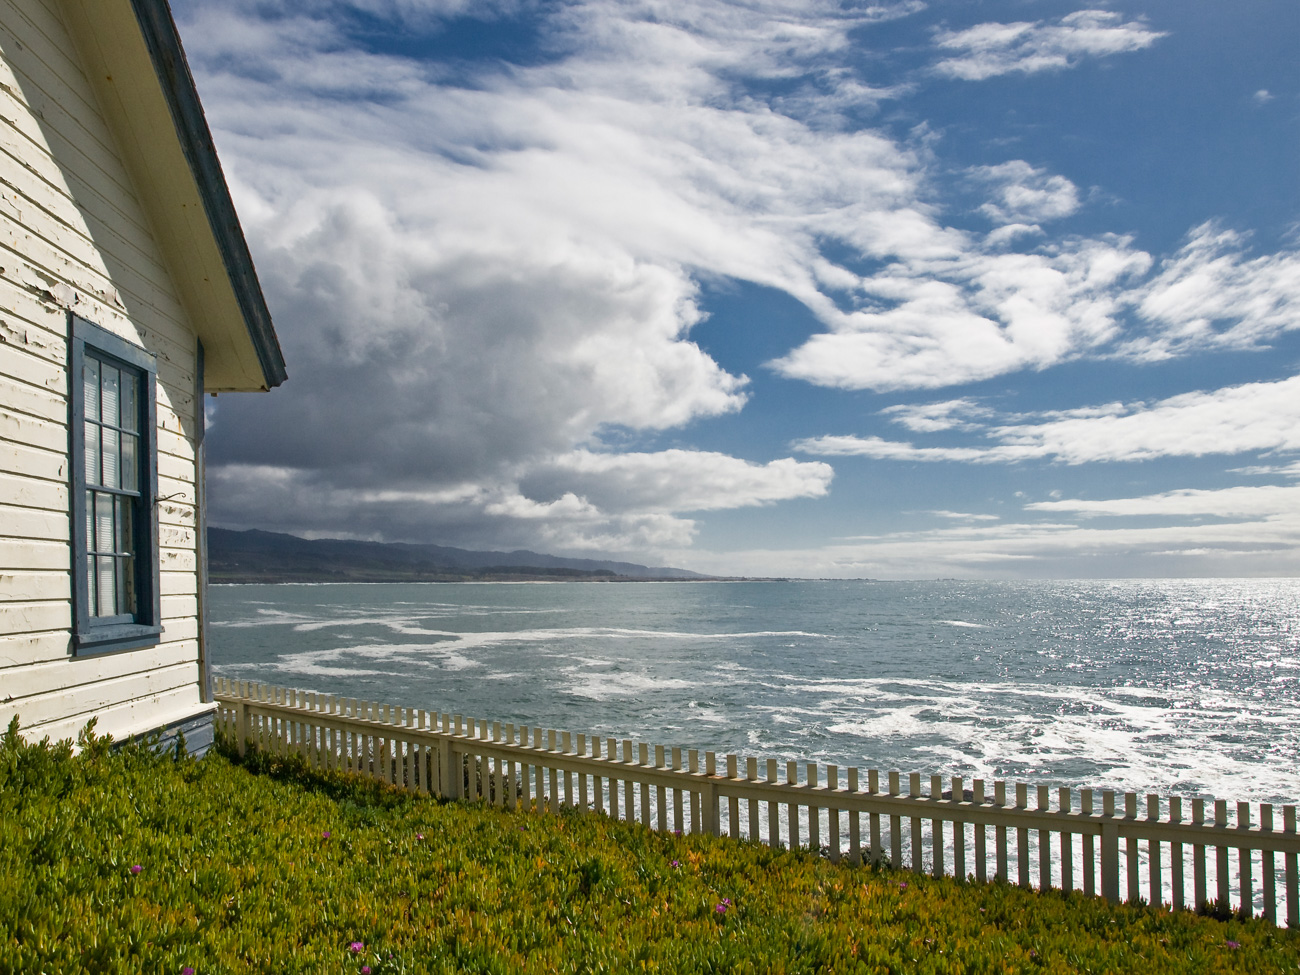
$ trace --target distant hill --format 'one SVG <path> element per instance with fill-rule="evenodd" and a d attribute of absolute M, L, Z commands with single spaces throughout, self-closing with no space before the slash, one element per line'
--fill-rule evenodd
<path fill-rule="evenodd" d="M 354 582 L 542 580 L 582 579 L 615 581 L 704 579 L 709 577 L 682 569 L 646 566 L 623 562 L 558 557 L 524 550 L 508 552 L 474 551 L 436 545 L 368 542 L 336 539 L 304 539 L 293 535 L 256 530 L 240 531 L 211 527 L 207 529 L 209 578 L 213 583 Z"/>

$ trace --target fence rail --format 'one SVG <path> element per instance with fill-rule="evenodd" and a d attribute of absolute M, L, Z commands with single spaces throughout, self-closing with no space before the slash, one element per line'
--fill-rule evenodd
<path fill-rule="evenodd" d="M 220 728 L 244 749 L 249 745 L 278 754 L 296 753 L 318 767 L 352 771 L 421 793 L 483 801 L 509 808 L 587 808 L 664 831 L 703 832 L 822 851 L 832 860 L 882 862 L 920 872 L 1100 894 L 1110 900 L 1169 904 L 1174 911 L 1213 904 L 1299 928 L 1297 807 L 1176 797 L 1027 785 L 931 775 L 924 785 L 922 775 L 802 763 L 766 760 L 525 726 L 218 678 L 213 682 Z"/>

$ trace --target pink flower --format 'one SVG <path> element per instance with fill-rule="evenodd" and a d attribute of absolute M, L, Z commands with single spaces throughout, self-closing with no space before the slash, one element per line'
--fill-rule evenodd
<path fill-rule="evenodd" d="M 715 906 L 715 912 L 719 914 L 724 914 L 727 910 L 727 905 L 720 903 Z"/>
<path fill-rule="evenodd" d="M 675 868 L 679 868 L 680 864 L 678 860 L 671 860 L 671 867 Z"/>
<path fill-rule="evenodd" d="M 1232 940 L 1226 941 L 1226 946 L 1231 949 L 1236 949 L 1240 948 L 1240 943 Z"/>
<path fill-rule="evenodd" d="M 364 949 L 364 944 L 358 941 L 350 942 L 349 949 L 352 954 L 360 954 Z"/>
<path fill-rule="evenodd" d="M 371 975 L 371 968 L 367 965 L 363 965 L 360 970 L 361 975 Z"/>
<path fill-rule="evenodd" d="M 323 831 L 321 835 L 323 839 L 330 839 L 331 835 L 330 831 L 326 830 L 327 831 Z"/>
<path fill-rule="evenodd" d="M 130 866 L 129 870 L 132 875 L 137 875 L 141 873 L 143 868 L 141 865 L 136 864 Z"/>
<path fill-rule="evenodd" d="M 417 831 L 416 836 L 416 841 L 423 841 L 425 838 L 423 833 L 418 833 Z"/>
<path fill-rule="evenodd" d="M 186 966 L 181 970 L 181 975 L 195 975 L 195 969 L 190 966 Z"/>

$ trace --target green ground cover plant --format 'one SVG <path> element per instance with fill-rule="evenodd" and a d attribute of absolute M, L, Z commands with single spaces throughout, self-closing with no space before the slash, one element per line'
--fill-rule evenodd
<path fill-rule="evenodd" d="M 1299 972 L 1300 935 L 1254 920 L 1224 920 L 997 884 L 979 885 L 827 861 L 809 853 L 709 837 L 664 835 L 581 811 L 552 816 L 416 797 L 375 783 L 253 753 L 242 762 L 215 750 L 202 760 L 180 759 L 83 735 L 78 755 L 69 744 L 24 744 L 13 725 L 0 742 L 0 973 L 212 975 L 219 973 L 664 972 L 701 973 L 836 972 Z"/>

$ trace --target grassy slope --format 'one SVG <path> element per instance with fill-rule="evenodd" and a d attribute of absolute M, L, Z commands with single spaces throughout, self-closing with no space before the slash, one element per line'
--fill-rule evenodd
<path fill-rule="evenodd" d="M 1300 933 L 1275 930 L 1261 921 L 1222 921 L 998 885 L 978 886 L 827 862 L 817 857 L 713 838 L 662 835 L 588 814 L 542 816 L 417 798 L 362 782 L 256 759 L 243 768 L 220 756 L 176 763 L 134 749 L 112 752 L 93 746 L 79 758 L 5 739 L 0 755 L 0 973 L 221 972 L 455 972 L 584 972 L 650 970 L 685 972 L 1039 972 L 1300 971 Z"/>

